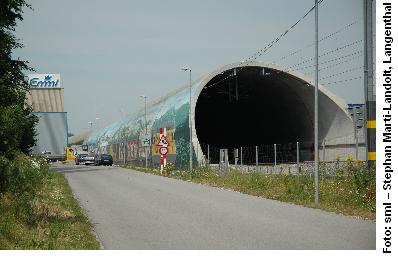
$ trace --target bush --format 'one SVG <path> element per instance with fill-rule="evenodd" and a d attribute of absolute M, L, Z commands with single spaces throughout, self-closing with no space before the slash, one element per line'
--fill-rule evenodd
<path fill-rule="evenodd" d="M 36 116 L 30 114 L 29 109 L 25 109 L 18 105 L 10 105 L 12 106 L 0 107 L 0 155 L 4 156 L 10 159 L 14 158 L 17 155 L 21 152 L 28 154 L 31 148 L 35 144 L 36 140 L 35 138 L 36 134 L 35 130 L 35 126 L 38 120 Z"/>
<path fill-rule="evenodd" d="M 362 212 L 366 218 L 374 218 L 376 209 L 376 176 L 374 168 L 368 168 L 365 163 L 351 161 L 347 161 L 344 166 L 337 170 L 336 175 L 332 177 L 321 176 L 320 185 L 320 198 L 321 202 L 329 205 L 332 209 L 336 209 L 336 211 L 356 212 Z"/>
<path fill-rule="evenodd" d="M 0 249 L 98 249 L 98 243 L 92 232 L 92 226 L 87 218 L 81 210 L 78 201 L 74 198 L 71 190 L 63 174 L 55 172 L 49 172 L 47 164 L 43 160 L 23 156 L 19 156 L 13 161 L 8 161 L 2 157 L 0 161 L 2 174 L 6 182 L 2 182 L 2 192 L 0 192 Z"/>
<path fill-rule="evenodd" d="M 0 194 L 10 193 L 18 202 L 18 206 L 17 213 L 27 218 L 29 222 L 34 222 L 31 219 L 34 199 L 41 188 L 49 172 L 47 163 L 44 159 L 25 156 L 24 154 L 18 154 L 12 161 L 0 155 Z"/>
<path fill-rule="evenodd" d="M 48 166 L 45 160 L 41 158 L 35 158 L 26 156 L 20 153 L 14 160 L 10 160 L 0 155 L 0 192 L 10 192 L 17 195 L 26 194 L 26 193 L 34 195 L 48 173 Z"/>

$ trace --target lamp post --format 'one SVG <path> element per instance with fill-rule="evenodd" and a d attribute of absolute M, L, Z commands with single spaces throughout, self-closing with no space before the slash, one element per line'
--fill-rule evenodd
<path fill-rule="evenodd" d="M 90 129 L 89 132 L 92 133 L 92 129 L 93 123 L 94 122 L 90 121 L 87 123 L 90 125 Z M 87 146 L 87 150 L 90 151 L 88 148 Z"/>
<path fill-rule="evenodd" d="M 146 137 L 148 135 L 147 130 L 147 113 L 146 106 L 147 96 L 145 95 L 140 95 L 140 97 L 144 99 L 144 103 L 145 115 L 145 133 Z M 145 151 L 145 168 L 147 168 L 147 157 L 148 159 L 147 154 L 148 156 L 147 151 L 147 146 L 144 147 Z"/>
<path fill-rule="evenodd" d="M 96 126 L 94 125 L 98 125 L 100 118 L 101 117 L 95 117 L 95 121 L 93 125 Z M 97 148 L 97 153 L 101 153 L 99 152 L 100 148 L 100 147 Z"/>
<path fill-rule="evenodd" d="M 90 133 L 94 132 L 93 131 L 93 125 L 96 124 L 92 121 L 89 121 L 88 123 L 90 126 Z M 96 121 L 100 119 L 101 118 L 96 117 L 95 119 Z"/>
<path fill-rule="evenodd" d="M 314 109 L 315 107 L 314 120 L 314 176 L 315 182 L 314 180 L 315 192 L 315 204 L 319 205 L 319 176 L 318 178 L 319 171 L 318 160 L 319 162 L 318 140 L 318 73 L 319 69 L 318 65 L 318 0 L 315 0 L 315 93 L 314 98 L 315 104 Z"/>
<path fill-rule="evenodd" d="M 191 113 L 191 96 L 192 92 L 191 81 L 191 75 L 192 71 L 191 68 L 190 68 L 186 66 L 180 68 L 183 71 L 188 71 L 189 69 L 189 90 L 190 94 L 189 99 L 189 126 L 190 132 L 189 149 L 189 170 L 192 171 L 192 130 Z"/>

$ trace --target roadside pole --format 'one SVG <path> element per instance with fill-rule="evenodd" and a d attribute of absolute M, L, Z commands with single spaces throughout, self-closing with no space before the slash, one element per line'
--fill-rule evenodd
<path fill-rule="evenodd" d="M 296 149 L 296 153 L 297 167 L 297 173 L 301 172 L 300 171 L 299 162 L 299 142 L 297 142 Z"/>
<path fill-rule="evenodd" d="M 256 154 L 255 155 L 256 165 L 256 169 L 257 171 L 258 163 L 258 146 L 255 146 L 255 150 Z"/>
<path fill-rule="evenodd" d="M 318 164 L 319 159 L 318 136 L 318 74 L 319 70 L 318 65 L 318 57 L 319 59 L 318 52 L 318 0 L 315 0 L 315 111 L 314 116 L 315 114 L 314 121 L 314 176 L 315 182 L 314 180 L 315 192 L 315 204 L 319 204 L 319 182 L 318 171 L 319 173 Z"/>
<path fill-rule="evenodd" d="M 243 165 L 243 147 L 239 148 L 241 149 L 240 153 L 241 157 L 241 162 L 240 163 L 242 167 Z"/>

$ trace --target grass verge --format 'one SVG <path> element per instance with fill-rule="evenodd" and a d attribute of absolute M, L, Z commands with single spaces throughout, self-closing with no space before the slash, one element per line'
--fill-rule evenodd
<path fill-rule="evenodd" d="M 309 175 L 290 175 L 286 174 L 276 175 L 263 174 L 258 172 L 244 173 L 235 170 L 231 170 L 221 173 L 206 167 L 191 171 L 172 171 L 167 177 L 229 189 L 247 194 L 291 203 L 338 213 L 368 219 L 375 220 L 376 212 L 376 196 L 375 169 L 369 169 L 362 164 L 348 161 L 345 166 L 337 170 L 332 177 L 320 174 L 320 204 L 314 205 L 314 188 L 313 177 Z M 153 174 L 160 175 L 159 170 L 152 170 L 127 164 L 120 167 L 123 167 Z"/>
<path fill-rule="evenodd" d="M 0 194 L 0 249 L 99 249 L 99 244 L 92 231 L 93 227 L 81 209 L 77 201 L 73 196 L 72 192 L 63 174 L 48 171 L 48 166 L 42 163 L 39 165 L 32 166 L 26 163 L 33 162 L 27 156 L 21 156 L 14 161 L 18 161 L 18 169 L 11 172 L 9 176 L 16 175 L 20 175 L 18 184 L 3 186 L 3 190 Z M 21 180 L 25 177 L 27 173 L 37 178 L 37 182 L 30 189 L 24 190 L 28 185 Z M 19 186 L 21 192 L 17 192 Z"/>

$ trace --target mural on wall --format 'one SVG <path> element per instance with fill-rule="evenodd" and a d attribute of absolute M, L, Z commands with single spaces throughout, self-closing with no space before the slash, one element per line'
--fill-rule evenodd
<path fill-rule="evenodd" d="M 167 132 L 166 136 L 169 144 L 168 162 L 172 162 L 179 168 L 189 166 L 189 88 L 184 88 L 175 94 L 148 106 L 147 111 L 147 123 L 145 128 L 145 112 L 141 111 L 128 116 L 122 120 L 111 124 L 103 128 L 93 132 L 84 144 L 89 146 L 90 151 L 97 153 L 106 153 L 112 155 L 115 162 L 121 162 L 125 161 L 137 164 L 143 164 L 145 160 L 145 150 L 141 142 L 147 128 L 148 132 L 152 139 L 148 157 L 150 163 L 154 166 L 159 166 L 160 155 L 156 146 L 159 140 L 159 128 L 166 128 Z M 197 92 L 200 81 L 192 85 L 192 95 Z M 193 152 L 193 162 L 197 163 L 195 151 Z"/>

